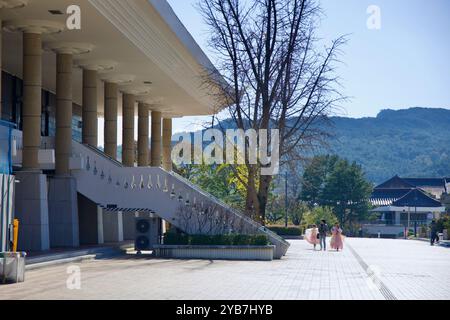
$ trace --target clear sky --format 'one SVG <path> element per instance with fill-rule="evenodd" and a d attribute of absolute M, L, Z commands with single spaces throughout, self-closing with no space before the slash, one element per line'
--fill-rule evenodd
<path fill-rule="evenodd" d="M 353 98 L 344 105 L 343 116 L 358 117 L 375 116 L 382 108 L 401 109 L 412 107 L 437 107 L 450 109 L 450 0 L 321 0 L 324 16 L 319 31 L 322 38 L 328 41 L 340 35 L 349 34 L 349 43 L 344 47 L 343 64 L 338 71 L 344 87 L 344 94 Z M 206 40 L 208 31 L 194 5 L 199 0 L 168 0 L 173 9 L 189 31 L 207 54 L 213 59 Z M 366 12 L 370 5 L 377 5 L 381 11 L 381 30 L 370 30 L 367 26 L 367 21 L 371 15 Z M 189 119 L 175 121 L 175 131 L 192 129 L 191 125 L 202 119 Z"/>

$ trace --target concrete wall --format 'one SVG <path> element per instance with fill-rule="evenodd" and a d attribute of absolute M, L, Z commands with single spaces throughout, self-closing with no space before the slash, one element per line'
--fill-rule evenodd
<path fill-rule="evenodd" d="M 16 177 L 20 182 L 16 185 L 15 208 L 15 217 L 20 220 L 18 249 L 21 251 L 44 251 L 49 250 L 50 246 L 48 206 L 48 194 L 47 177 L 39 172 L 17 172 Z"/>
<path fill-rule="evenodd" d="M 93 245 L 100 244 L 104 243 L 103 234 L 103 214 L 102 210 L 98 208 L 96 204 L 87 198 L 80 194 L 78 194 L 78 205 L 79 215 L 78 213 L 79 221 L 80 243 L 82 245 Z"/>
<path fill-rule="evenodd" d="M 124 241 L 123 228 L 123 214 L 119 212 L 109 212 L 105 210 L 103 212 L 103 234 L 105 243 L 115 243 Z"/>
<path fill-rule="evenodd" d="M 79 223 L 78 212 L 77 195 L 76 180 L 71 177 L 53 177 L 48 180 L 49 186 L 49 218 L 50 244 L 52 248 L 58 248 L 77 247 L 80 245 L 79 236 Z"/>
<path fill-rule="evenodd" d="M 158 246 L 160 245 L 154 247 L 155 256 L 165 258 L 190 259 L 222 260 L 233 260 L 272 261 L 274 258 L 274 254 L 275 246 L 183 246 L 174 245 L 164 246 L 166 245 Z"/>
<path fill-rule="evenodd" d="M 136 231 L 136 218 L 140 216 L 141 216 L 141 214 L 136 212 L 126 212 L 128 213 L 123 213 L 123 234 L 124 240 L 135 240 L 136 234 L 135 229 Z"/>
<path fill-rule="evenodd" d="M 363 231 L 365 235 L 370 236 L 378 236 L 379 232 L 383 238 L 384 237 L 396 238 L 400 237 L 400 234 L 404 232 L 404 228 L 405 229 L 403 225 L 364 225 L 363 227 Z"/>

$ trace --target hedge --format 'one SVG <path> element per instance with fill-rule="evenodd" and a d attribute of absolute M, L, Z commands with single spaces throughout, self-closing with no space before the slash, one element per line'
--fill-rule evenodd
<path fill-rule="evenodd" d="M 301 236 L 302 234 L 301 229 L 297 227 L 287 227 L 289 228 L 283 227 L 268 227 L 268 229 L 272 231 L 281 236 Z"/>
<path fill-rule="evenodd" d="M 166 233 L 164 239 L 164 244 L 169 245 L 206 245 L 243 246 L 247 245 L 262 246 L 268 245 L 269 243 L 267 236 L 263 235 L 216 235 L 212 236 L 204 235 L 190 235 L 170 233 Z"/>

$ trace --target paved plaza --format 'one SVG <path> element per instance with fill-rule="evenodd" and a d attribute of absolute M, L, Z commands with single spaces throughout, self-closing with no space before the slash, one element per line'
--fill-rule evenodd
<path fill-rule="evenodd" d="M 319 299 L 343 299 L 374 300 L 397 299 L 450 299 L 450 249 L 439 247 L 431 247 L 426 242 L 398 240 L 358 239 L 347 239 L 344 252 L 325 252 L 313 251 L 311 246 L 303 241 L 293 241 L 287 256 L 281 260 L 266 262 L 209 261 L 191 260 L 163 260 L 131 255 L 101 260 L 93 260 L 75 264 L 54 266 L 27 272 L 26 283 L 0 287 L 0 300 L 11 299 L 154 299 L 208 300 L 222 299 L 226 300 Z M 81 274 L 81 289 L 67 289 L 68 267 L 79 267 Z"/>

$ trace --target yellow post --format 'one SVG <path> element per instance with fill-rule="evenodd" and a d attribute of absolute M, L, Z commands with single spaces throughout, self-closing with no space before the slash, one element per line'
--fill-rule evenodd
<path fill-rule="evenodd" d="M 18 240 L 19 222 L 19 220 L 18 219 L 14 219 L 13 226 L 13 244 L 12 248 L 13 252 L 17 252 Z"/>

